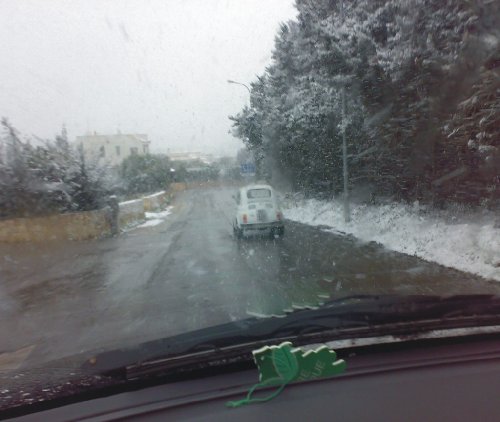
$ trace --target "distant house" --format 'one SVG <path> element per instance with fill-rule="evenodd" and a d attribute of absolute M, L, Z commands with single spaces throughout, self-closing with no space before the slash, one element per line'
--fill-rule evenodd
<path fill-rule="evenodd" d="M 88 158 L 96 158 L 113 167 L 120 165 L 123 160 L 132 155 L 144 155 L 149 153 L 149 143 L 147 134 L 126 134 L 102 135 L 94 133 L 93 135 L 77 136 L 76 141 L 77 145 L 81 145 L 83 149 L 84 155 Z"/>

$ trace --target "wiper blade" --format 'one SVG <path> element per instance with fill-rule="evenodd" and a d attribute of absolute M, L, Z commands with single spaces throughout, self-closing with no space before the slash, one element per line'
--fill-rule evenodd
<path fill-rule="evenodd" d="M 251 350 L 267 344 L 288 340 L 292 340 L 296 345 L 322 341 L 396 333 L 404 335 L 412 332 L 445 327 L 449 328 L 459 326 L 486 325 L 500 321 L 500 298 L 493 295 L 466 295 L 446 297 L 417 295 L 413 296 L 383 295 L 357 295 L 328 302 L 319 309 L 295 311 L 283 318 L 258 319 L 250 318 L 242 321 L 229 323 L 168 338 L 145 343 L 135 348 L 103 353 L 96 357 L 94 364 L 85 364 L 86 368 L 100 373 L 115 370 L 128 378 L 138 375 L 214 359 L 251 359 Z"/>

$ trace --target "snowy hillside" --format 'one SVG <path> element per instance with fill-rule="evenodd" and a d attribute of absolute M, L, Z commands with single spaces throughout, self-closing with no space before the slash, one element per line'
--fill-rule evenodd
<path fill-rule="evenodd" d="M 311 225 L 322 225 L 331 227 L 330 231 L 348 233 L 364 241 L 375 241 L 392 250 L 412 255 L 450 267 L 500 281 L 500 226 L 495 224 L 495 216 L 490 212 L 460 212 L 452 210 L 442 211 L 431 210 L 416 203 L 412 206 L 396 203 L 378 206 L 352 205 L 351 223 L 344 223 L 342 202 L 339 200 L 329 201 L 312 200 L 285 201 L 285 215 L 287 219 Z"/>

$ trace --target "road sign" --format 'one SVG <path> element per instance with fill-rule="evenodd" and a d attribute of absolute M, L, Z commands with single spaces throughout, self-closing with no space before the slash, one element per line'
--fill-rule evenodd
<path fill-rule="evenodd" d="M 255 174 L 255 165 L 252 163 L 244 163 L 242 164 L 241 165 L 241 173 L 244 174 Z"/>

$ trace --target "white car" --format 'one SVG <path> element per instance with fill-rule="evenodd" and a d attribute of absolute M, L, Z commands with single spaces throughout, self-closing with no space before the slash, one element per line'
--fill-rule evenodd
<path fill-rule="evenodd" d="M 234 198 L 237 204 L 237 209 L 236 216 L 233 222 L 233 230 L 236 237 L 240 238 L 248 234 L 269 234 L 274 237 L 275 235 L 284 236 L 284 231 L 283 214 L 280 208 L 277 196 L 272 187 L 266 184 L 256 184 L 240 188 Z"/>

